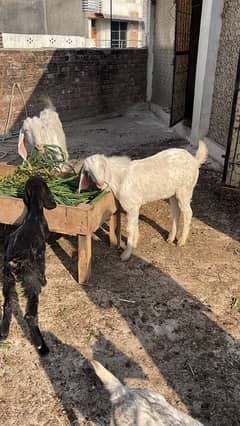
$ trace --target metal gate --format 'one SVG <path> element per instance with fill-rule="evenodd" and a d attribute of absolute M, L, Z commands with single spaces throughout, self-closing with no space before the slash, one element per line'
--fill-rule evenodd
<path fill-rule="evenodd" d="M 235 85 L 232 108 L 230 124 L 228 140 L 227 149 L 224 168 L 223 179 L 223 184 L 231 187 L 240 189 L 240 51 L 237 71 L 237 75 Z"/>
<path fill-rule="evenodd" d="M 186 95 L 187 81 L 188 77 L 190 37 L 192 5 L 192 0 L 176 0 L 176 12 L 175 35 L 174 62 L 174 71 L 173 84 L 172 101 L 170 122 L 170 126 L 172 126 L 184 118 L 185 114 Z"/>

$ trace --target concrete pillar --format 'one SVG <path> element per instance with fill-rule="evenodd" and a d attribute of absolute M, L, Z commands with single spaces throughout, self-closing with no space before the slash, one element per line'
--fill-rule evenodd
<path fill-rule="evenodd" d="M 47 13 L 47 9 L 46 0 L 43 0 L 43 9 L 44 25 L 44 30 L 45 34 L 48 34 L 48 26 Z"/>
<path fill-rule="evenodd" d="M 222 21 L 222 13 L 224 4 L 224 0 L 203 0 L 202 12 L 199 43 L 196 76 L 194 100 L 192 126 L 191 136 L 190 137 L 193 144 L 196 144 L 197 140 L 207 135 L 209 128 L 213 93 L 217 58 Z"/>

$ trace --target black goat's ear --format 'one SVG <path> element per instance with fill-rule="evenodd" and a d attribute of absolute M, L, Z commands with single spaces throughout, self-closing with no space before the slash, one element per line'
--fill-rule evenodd
<path fill-rule="evenodd" d="M 47 185 L 48 184 L 44 184 L 43 195 L 43 205 L 46 209 L 50 210 L 56 208 L 56 203 L 50 190 Z"/>
<path fill-rule="evenodd" d="M 29 207 L 31 195 L 31 191 L 28 187 L 27 184 L 25 187 L 23 199 L 24 203 L 27 207 Z"/>

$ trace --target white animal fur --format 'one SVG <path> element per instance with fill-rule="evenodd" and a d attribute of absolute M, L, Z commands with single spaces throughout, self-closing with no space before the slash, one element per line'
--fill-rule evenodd
<path fill-rule="evenodd" d="M 188 415 L 170 405 L 161 394 L 143 389 L 131 389 L 125 386 L 111 373 L 98 362 L 96 361 L 92 361 L 93 368 L 109 392 L 112 405 L 111 426 L 196 426 L 201 426 L 202 424 Z"/>
<path fill-rule="evenodd" d="M 173 218 L 172 223 L 172 227 L 168 237 L 168 242 L 173 242 L 177 236 L 179 246 L 183 246 L 188 236 L 192 217 L 192 211 L 190 205 L 193 191 L 198 179 L 200 166 L 206 160 L 208 152 L 207 148 L 204 142 L 200 140 L 196 156 L 191 155 L 187 150 L 174 148 L 165 150 L 155 155 L 139 160 L 132 161 L 126 157 L 108 157 L 98 154 L 91 156 L 84 160 L 79 186 L 79 190 L 85 189 L 86 177 L 90 176 L 96 183 L 98 187 L 102 188 L 107 185 L 111 189 L 123 208 L 127 214 L 127 219 L 128 223 L 127 228 L 128 234 L 127 247 L 122 254 L 121 259 L 128 260 L 137 244 L 138 238 L 138 227 L 139 209 L 145 203 L 161 199 L 170 199 L 170 204 Z M 183 223 L 181 232 L 179 229 L 180 215 Z"/>
<path fill-rule="evenodd" d="M 66 156 L 66 160 L 68 160 L 68 155 L 65 136 L 61 121 L 60 121 L 58 113 L 56 111 L 54 106 L 51 101 L 48 97 L 43 97 L 42 99 L 46 107 L 40 112 L 40 116 L 28 117 L 24 120 L 22 127 L 20 130 L 18 142 L 18 152 L 21 157 L 25 160 L 27 159 L 27 151 L 25 147 L 25 143 L 27 142 L 31 145 L 36 147 L 40 151 L 44 152 L 44 145 L 55 145 L 60 147 Z M 60 160 L 61 156 L 60 153 L 56 153 L 56 158 Z"/>

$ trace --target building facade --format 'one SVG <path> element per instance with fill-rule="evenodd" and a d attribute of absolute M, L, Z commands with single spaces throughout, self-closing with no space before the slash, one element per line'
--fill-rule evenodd
<path fill-rule="evenodd" d="M 169 125 L 175 125 L 176 130 L 181 129 L 187 124 L 187 133 L 190 140 L 196 145 L 198 138 L 204 138 L 208 144 L 210 154 L 223 166 L 229 140 L 230 127 L 233 120 L 233 104 L 236 97 L 236 83 L 239 59 L 240 39 L 240 0 L 158 0 L 151 2 L 151 24 L 153 28 L 151 47 L 149 54 L 152 58 L 148 65 L 148 97 L 152 110 L 164 118 Z"/>
<path fill-rule="evenodd" d="M 143 47 L 145 43 L 144 31 L 146 18 L 145 13 L 147 0 L 70 0 L 66 1 L 62 0 L 23 0 L 20 2 L 17 0 L 0 0 L 0 32 L 2 36 L 3 47 L 10 48 L 56 48 L 83 47 L 114 48 Z"/>
<path fill-rule="evenodd" d="M 88 19 L 89 27 L 89 32 L 88 36 L 96 40 L 96 47 L 105 48 L 118 48 L 141 47 L 145 46 L 145 37 L 144 39 L 146 20 L 146 6 L 147 0 L 135 0 L 131 1 L 125 0 L 83 0 L 83 8 L 85 15 Z"/>

